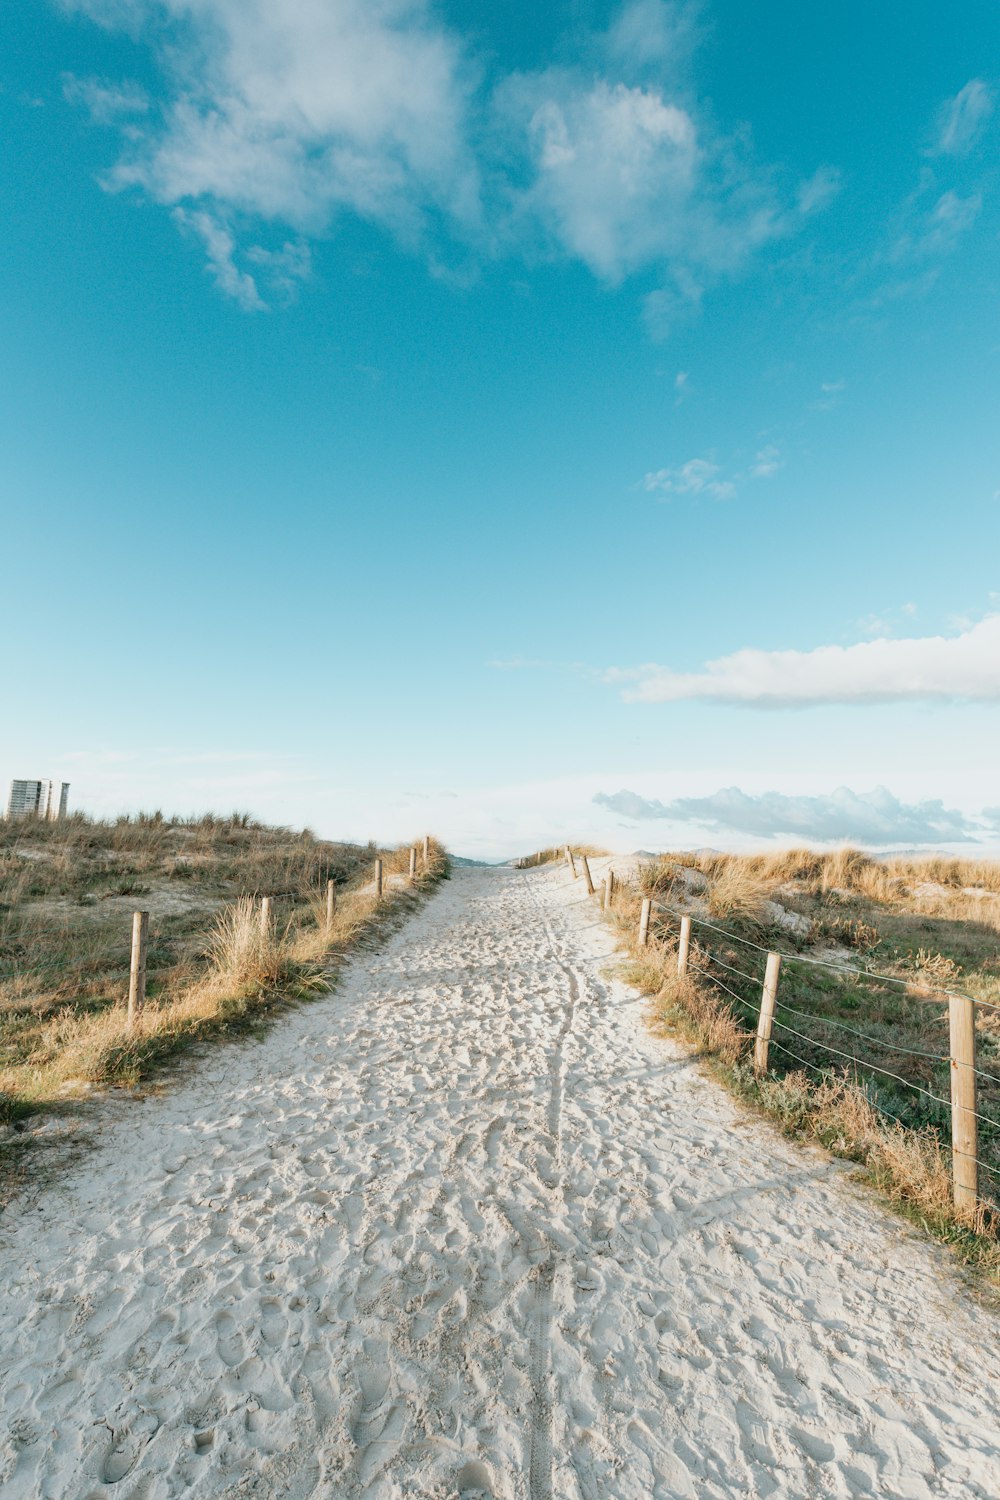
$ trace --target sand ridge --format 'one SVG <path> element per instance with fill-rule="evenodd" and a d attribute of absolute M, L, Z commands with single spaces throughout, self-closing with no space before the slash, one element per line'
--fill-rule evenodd
<path fill-rule="evenodd" d="M 964 1297 L 942 1250 L 919 1240 L 824 1160 L 744 1115 L 679 1048 L 648 1036 L 637 996 L 609 976 L 612 936 L 563 868 L 461 869 L 380 952 L 357 958 L 336 992 L 290 1015 L 262 1041 L 219 1050 L 186 1082 L 120 1117 L 83 1167 L 0 1220 L 0 1485 L 6 1500 L 191 1497 L 501 1497 L 505 1500 L 875 1496 L 994 1498 L 1000 1491 L 1000 1322 Z"/>

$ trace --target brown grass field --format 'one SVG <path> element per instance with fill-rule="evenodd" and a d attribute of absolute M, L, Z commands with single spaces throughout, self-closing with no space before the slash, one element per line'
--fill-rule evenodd
<path fill-rule="evenodd" d="M 59 822 L 0 822 L 0 1122 L 12 1122 L 40 1109 L 53 1109 L 107 1085 L 135 1085 L 159 1063 L 201 1040 L 256 1026 L 283 1004 L 328 986 L 344 953 L 407 911 L 419 894 L 447 872 L 445 851 L 432 840 L 429 867 L 408 883 L 409 847 L 392 850 L 322 841 L 311 833 L 261 825 L 245 815 L 178 820 L 157 814 L 100 823 L 79 815 Z M 138 908 L 150 912 L 147 1003 L 134 1029 L 126 1021 L 131 915 Z M 271 933 L 261 933 L 257 897 L 271 895 L 276 916 Z M 385 895 L 378 903 L 371 886 L 376 853 L 384 859 Z M 325 893 L 328 879 L 336 881 L 338 896 L 334 924 L 326 925 Z"/>
<path fill-rule="evenodd" d="M 773 855 L 669 854 L 649 860 L 616 897 L 614 916 L 632 956 L 629 977 L 655 997 L 656 1023 L 693 1041 L 727 1085 L 795 1134 L 810 1136 L 862 1166 L 886 1196 L 1000 1276 L 997 1230 L 1000 1211 L 1000 865 L 951 859 L 875 859 L 855 849 L 825 854 L 800 849 Z M 951 1204 L 950 1093 L 948 990 L 966 994 L 982 1003 L 976 1006 L 981 1207 L 973 1222 L 957 1223 Z M 768 1075 L 755 1077 L 751 1055 L 767 950 L 783 954 Z M 680 914 L 693 916 L 693 943 L 687 979 L 676 976 L 676 949 Z M 635 946 L 639 907 L 644 894 L 669 910 L 654 910 L 649 947 Z"/>

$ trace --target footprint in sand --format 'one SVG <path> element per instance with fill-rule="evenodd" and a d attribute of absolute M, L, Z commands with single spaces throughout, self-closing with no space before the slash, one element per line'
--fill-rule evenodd
<path fill-rule="evenodd" d="M 197 1456 L 207 1456 L 214 1445 L 215 1439 L 215 1432 L 213 1428 L 208 1428 L 194 1432 L 194 1448 Z"/>
<path fill-rule="evenodd" d="M 487 1465 L 479 1461 L 471 1460 L 465 1464 L 456 1476 L 455 1485 L 461 1500 L 491 1500 L 494 1495 L 493 1477 Z"/>
<path fill-rule="evenodd" d="M 285 1340 L 288 1329 L 288 1322 L 281 1313 L 277 1299 L 267 1299 L 261 1302 L 260 1320 L 261 1332 L 265 1342 L 273 1348 L 280 1347 Z"/>
<path fill-rule="evenodd" d="M 116 1484 L 126 1477 L 134 1467 L 145 1441 L 125 1434 L 117 1438 L 106 1454 L 101 1466 L 101 1479 L 106 1485 Z"/>
<path fill-rule="evenodd" d="M 363 1483 L 368 1483 L 390 1459 L 397 1446 L 405 1421 L 404 1409 L 386 1400 L 390 1385 L 390 1371 L 387 1359 L 387 1346 L 383 1340 L 367 1339 L 364 1345 L 364 1357 L 357 1366 L 356 1372 L 362 1403 L 361 1409 L 352 1425 L 352 1436 L 359 1451 L 359 1469 Z"/>
<path fill-rule="evenodd" d="M 246 1354 L 245 1343 L 233 1316 L 227 1312 L 222 1312 L 215 1318 L 215 1326 L 217 1337 L 217 1348 L 219 1356 L 227 1366 L 234 1367 L 242 1363 Z"/>

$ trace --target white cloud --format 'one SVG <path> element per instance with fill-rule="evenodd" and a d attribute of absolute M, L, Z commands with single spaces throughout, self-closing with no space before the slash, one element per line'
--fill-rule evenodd
<path fill-rule="evenodd" d="M 623 695 L 634 702 L 666 702 L 695 699 L 768 708 L 830 704 L 865 704 L 912 700 L 957 700 L 1000 701 L 1000 615 L 993 614 L 954 637 L 938 636 L 890 640 L 884 638 L 847 646 L 822 646 L 809 651 L 744 649 L 706 664 L 701 672 L 678 672 L 653 664 L 632 669 L 612 669 L 605 680 L 629 684 Z"/>
<path fill-rule="evenodd" d="M 897 261 L 916 261 L 942 258 L 952 253 L 976 222 L 982 207 L 982 199 L 980 193 L 971 193 L 964 196 L 952 190 L 948 190 L 939 196 L 930 208 L 915 213 L 911 208 L 909 226 L 899 235 L 892 249 L 890 259 Z M 917 278 L 915 282 L 902 284 L 896 291 L 923 290 L 922 278 Z M 933 284 L 933 274 L 929 284 Z"/>
<path fill-rule="evenodd" d="M 695 123 L 686 109 L 666 100 L 655 90 L 599 80 L 583 88 L 574 76 L 554 71 L 515 81 L 506 92 L 509 110 L 524 117 L 535 176 L 525 200 L 563 250 L 585 262 L 599 276 L 613 283 L 637 268 L 686 246 L 689 206 L 697 190 L 700 151 Z"/>
<path fill-rule="evenodd" d="M 410 244 L 416 242 L 433 215 L 451 218 L 470 230 L 479 215 L 476 168 L 465 143 L 466 80 L 461 46 L 434 18 L 425 0 L 325 0 L 137 0 L 130 6 L 82 5 L 105 24 L 146 28 L 167 75 L 170 93 L 163 116 L 128 142 L 108 181 L 113 187 L 139 187 L 164 204 L 182 207 L 186 224 L 203 212 L 230 229 L 236 215 L 248 215 L 308 233 L 324 232 L 338 211 L 347 209 L 390 228 Z M 244 275 L 229 275 L 224 266 L 218 282 L 248 308 L 255 305 Z"/>
<path fill-rule="evenodd" d="M 820 397 L 809 404 L 810 410 L 822 412 L 832 411 L 838 407 L 847 384 L 846 380 L 841 380 L 822 382 L 820 386 Z"/>
<path fill-rule="evenodd" d="M 937 147 L 943 154 L 960 155 L 967 153 L 978 140 L 994 108 L 994 94 L 984 81 L 974 78 L 964 86 L 956 96 L 946 101 L 939 113 Z"/>
<path fill-rule="evenodd" d="M 643 302 L 643 318 L 650 336 L 659 342 L 667 339 L 679 325 L 683 324 L 696 314 L 700 307 L 705 287 L 683 266 L 673 266 L 670 271 L 670 282 L 646 295 Z"/>
<path fill-rule="evenodd" d="M 430 0 L 62 0 L 111 29 L 125 29 L 154 48 L 167 84 L 162 106 L 122 125 L 123 155 L 104 179 L 107 187 L 139 189 L 195 224 L 198 213 L 235 238 L 232 252 L 211 262 L 220 286 L 248 308 L 255 307 L 236 235 L 265 240 L 254 220 L 268 223 L 280 246 L 327 233 L 345 211 L 382 226 L 444 276 L 449 257 L 439 247 L 448 240 L 477 255 L 546 253 L 578 259 L 611 285 L 638 270 L 652 270 L 661 285 L 645 300 L 645 320 L 658 337 L 696 310 L 706 285 L 741 269 L 756 250 L 795 229 L 836 190 L 836 174 L 822 168 L 797 190 L 751 160 L 745 133 L 726 139 L 693 100 L 686 60 L 696 34 L 697 5 L 631 0 L 615 14 L 607 31 L 573 38 L 587 68 L 549 68 L 500 80 L 492 90 L 480 86 L 485 69 Z M 87 105 L 111 117 L 125 107 L 110 84 Z"/>
<path fill-rule="evenodd" d="M 606 45 L 609 56 L 627 67 L 640 70 L 653 66 L 662 77 L 663 70 L 687 61 L 698 35 L 696 6 L 692 4 L 669 3 L 665 0 L 632 0 L 624 5 L 613 19 L 606 38 Z"/>
<path fill-rule="evenodd" d="M 666 495 L 703 494 L 718 500 L 732 499 L 736 494 L 736 486 L 730 481 L 717 478 L 720 472 L 718 465 L 703 459 L 692 459 L 676 469 L 664 469 L 646 474 L 643 483 L 645 491 Z"/>
<path fill-rule="evenodd" d="M 822 166 L 812 176 L 800 185 L 797 197 L 798 211 L 806 217 L 823 209 L 839 193 L 841 186 L 841 174 L 837 169 L 827 166 Z"/>
<path fill-rule="evenodd" d="M 498 90 L 498 105 L 509 126 L 527 135 L 532 173 L 519 198 L 519 213 L 546 228 L 551 249 L 581 259 L 599 277 L 613 285 L 641 267 L 660 267 L 664 285 L 647 302 L 647 321 L 661 333 L 698 303 L 706 281 L 737 271 L 759 248 L 798 229 L 806 217 L 821 208 L 837 190 L 837 174 L 822 168 L 784 204 L 768 173 L 758 170 L 741 140 L 722 137 L 704 121 L 687 89 L 665 90 L 662 81 L 622 81 L 561 67 L 511 78 Z"/>
<path fill-rule="evenodd" d="M 258 245 L 251 246 L 246 252 L 248 261 L 265 270 L 274 289 L 290 296 L 298 284 L 310 276 L 312 268 L 312 258 L 309 244 L 301 239 L 293 242 L 287 241 L 277 249 L 271 249 Z"/>
<path fill-rule="evenodd" d="M 208 267 L 221 290 L 235 300 L 245 309 L 251 311 L 263 310 L 265 306 L 252 275 L 239 269 L 234 260 L 235 238 L 226 225 L 204 210 L 190 211 L 177 207 L 173 212 L 174 219 L 180 226 L 193 232 L 203 243 L 207 257 Z"/>
<path fill-rule="evenodd" d="M 897 628 L 902 618 L 910 618 L 917 614 L 917 605 L 911 602 L 903 603 L 897 610 L 891 608 L 881 612 L 868 614 L 857 621 L 858 630 L 865 636 L 871 638 L 892 635 Z M 958 623 L 949 621 L 955 628 L 963 629 L 972 624 L 972 619 Z"/>
<path fill-rule="evenodd" d="M 677 468 L 664 468 L 646 473 L 642 482 L 645 492 L 667 496 L 691 494 L 708 496 L 717 500 L 735 499 L 740 484 L 748 477 L 755 479 L 770 479 L 784 464 L 779 448 L 769 444 L 757 451 L 748 471 L 735 473 L 730 477 L 726 476 L 718 464 L 705 458 L 692 459 Z M 686 374 L 677 387 L 683 393 L 687 378 Z"/>
<path fill-rule="evenodd" d="M 736 787 L 728 787 L 708 796 L 679 798 L 669 803 L 645 798 L 624 789 L 614 794 L 597 793 L 592 801 L 635 821 L 660 820 L 697 823 L 707 828 L 764 837 L 787 836 L 822 842 L 842 842 L 847 840 L 872 845 L 903 844 L 937 844 L 974 839 L 981 826 L 957 810 L 947 809 L 939 799 L 907 805 L 883 787 L 861 794 L 842 786 L 829 795 L 792 796 L 773 791 L 753 796 Z M 990 809 L 981 816 L 992 826 Z"/>
<path fill-rule="evenodd" d="M 775 445 L 768 445 L 758 451 L 750 470 L 752 477 L 757 478 L 771 478 L 784 464 L 779 450 Z"/>
<path fill-rule="evenodd" d="M 68 103 L 84 105 L 95 122 L 102 124 L 114 123 L 124 117 L 145 114 L 149 109 L 149 100 L 144 90 L 137 84 L 126 82 L 115 84 L 95 78 L 79 78 L 70 73 L 63 75 L 63 94 Z"/>
<path fill-rule="evenodd" d="M 937 200 L 926 222 L 923 235 L 918 241 L 916 247 L 922 254 L 949 254 L 975 222 L 979 215 L 982 205 L 981 194 L 975 193 L 964 196 L 949 190 Z"/>

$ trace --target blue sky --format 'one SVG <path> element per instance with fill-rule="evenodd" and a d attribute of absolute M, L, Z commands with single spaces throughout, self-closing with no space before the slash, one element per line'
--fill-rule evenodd
<path fill-rule="evenodd" d="M 5 680 L 0 775 L 63 775 L 88 810 L 246 808 L 334 836 L 406 839 L 431 826 L 459 852 L 497 857 L 570 835 L 623 848 L 853 838 L 879 845 L 1000 846 L 996 754 L 1000 693 L 1000 9 L 993 4 L 832 7 L 574 3 L 496 8 L 399 0 L 25 0 L 0 18 L 0 499 L 4 514 L 4 630 L 19 652 Z"/>

